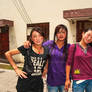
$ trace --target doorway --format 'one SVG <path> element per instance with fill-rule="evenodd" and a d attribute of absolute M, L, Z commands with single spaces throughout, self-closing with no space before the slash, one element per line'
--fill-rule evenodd
<path fill-rule="evenodd" d="M 5 27 L 0 27 L 0 58 L 5 58 L 5 57 L 4 53 L 9 50 L 9 27 L 7 26 L 3 26 Z"/>
<path fill-rule="evenodd" d="M 82 35 L 81 35 L 83 31 L 84 30 L 90 27 L 92 27 L 92 21 L 77 21 L 76 32 L 76 40 L 78 43 L 81 39 Z"/>

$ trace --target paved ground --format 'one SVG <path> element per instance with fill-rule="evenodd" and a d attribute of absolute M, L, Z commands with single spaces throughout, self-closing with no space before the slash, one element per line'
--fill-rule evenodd
<path fill-rule="evenodd" d="M 16 92 L 16 88 L 17 78 L 18 78 L 15 72 L 13 71 L 15 70 L 12 70 L 0 69 L 0 92 Z M 47 92 L 46 84 L 46 80 L 44 80 L 45 84 L 44 92 Z M 72 92 L 70 88 L 70 91 L 67 92 Z"/>
<path fill-rule="evenodd" d="M 0 92 L 16 92 L 16 86 L 17 78 L 16 73 L 12 70 L 10 70 L 0 69 Z"/>

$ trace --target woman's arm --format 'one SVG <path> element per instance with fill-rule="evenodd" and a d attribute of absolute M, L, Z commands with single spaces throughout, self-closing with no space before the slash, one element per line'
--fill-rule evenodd
<path fill-rule="evenodd" d="M 71 66 L 70 65 L 66 65 L 66 79 L 65 86 L 65 90 L 68 90 L 70 87 L 71 82 L 70 81 L 70 72 Z"/>
<path fill-rule="evenodd" d="M 48 60 L 47 62 L 44 69 L 42 76 L 44 78 L 45 78 L 48 71 Z"/>
<path fill-rule="evenodd" d="M 70 74 L 71 66 L 74 61 L 74 57 L 76 48 L 74 47 L 77 45 L 74 44 L 70 46 L 68 52 L 68 56 L 66 64 L 66 75 L 65 88 L 67 91 L 70 87 L 71 82 L 70 79 Z"/>
<path fill-rule="evenodd" d="M 49 40 L 45 42 L 44 41 L 43 46 L 50 46 L 48 45 L 53 44 L 53 41 L 52 40 Z M 31 45 L 30 41 L 25 41 L 24 44 L 24 48 L 29 48 Z"/>
<path fill-rule="evenodd" d="M 19 69 L 15 63 L 12 57 L 13 55 L 20 54 L 20 51 L 18 49 L 14 49 L 14 50 L 7 51 L 5 54 L 6 57 L 13 68 L 15 70 L 16 74 L 22 78 L 27 78 L 26 74 L 25 76 L 26 73 Z"/>

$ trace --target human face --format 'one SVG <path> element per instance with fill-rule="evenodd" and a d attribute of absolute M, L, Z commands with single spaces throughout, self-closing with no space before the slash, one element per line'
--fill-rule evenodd
<path fill-rule="evenodd" d="M 36 31 L 35 30 L 32 34 L 31 40 L 35 43 L 33 44 L 40 45 L 41 45 L 43 41 L 43 36 L 41 36 L 41 34 Z"/>
<path fill-rule="evenodd" d="M 92 41 L 92 30 L 90 30 L 85 33 L 83 33 L 83 39 L 86 44 L 91 43 Z"/>
<path fill-rule="evenodd" d="M 64 29 L 60 29 L 58 33 L 57 31 L 56 37 L 57 35 L 57 40 L 64 41 L 66 37 L 66 31 Z"/>

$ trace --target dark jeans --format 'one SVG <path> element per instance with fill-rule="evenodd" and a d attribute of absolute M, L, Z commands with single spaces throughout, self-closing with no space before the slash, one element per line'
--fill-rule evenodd
<path fill-rule="evenodd" d="M 80 83 L 78 83 L 78 80 L 74 80 L 73 83 L 73 92 L 88 92 L 92 92 L 92 80 L 86 80 Z M 85 90 L 86 91 L 84 91 L 84 90 Z"/>
<path fill-rule="evenodd" d="M 48 85 L 48 92 L 64 92 L 64 85 L 56 86 L 52 86 Z"/>
<path fill-rule="evenodd" d="M 29 76 L 28 74 L 28 78 L 24 79 L 21 79 L 19 76 L 17 83 L 17 87 L 16 85 L 17 92 L 43 92 L 43 81 L 41 76 Z"/>

